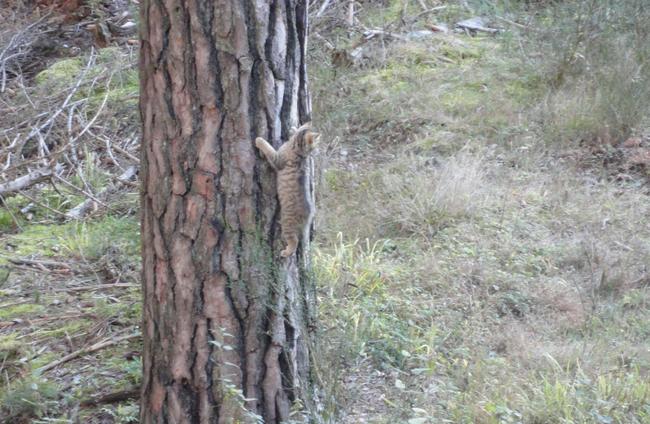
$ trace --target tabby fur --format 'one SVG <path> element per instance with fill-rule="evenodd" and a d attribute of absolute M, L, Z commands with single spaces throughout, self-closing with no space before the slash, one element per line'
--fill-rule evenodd
<path fill-rule="evenodd" d="M 282 238 L 286 244 L 286 248 L 281 252 L 281 256 L 286 258 L 294 254 L 297 248 L 300 239 L 311 222 L 315 209 L 309 189 L 308 178 L 308 157 L 314 149 L 320 136 L 318 133 L 312 132 L 309 124 L 305 124 L 296 130 L 287 142 L 283 144 L 277 151 L 263 138 L 257 137 L 255 141 L 256 147 L 261 151 L 277 174 L 277 188 L 280 205 L 280 219 L 282 234 Z"/>

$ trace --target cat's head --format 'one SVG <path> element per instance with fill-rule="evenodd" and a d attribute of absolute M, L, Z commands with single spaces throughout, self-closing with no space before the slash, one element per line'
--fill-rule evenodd
<path fill-rule="evenodd" d="M 307 123 L 296 129 L 291 137 L 291 141 L 298 153 L 302 155 L 306 155 L 313 151 L 317 145 L 320 139 L 320 134 L 312 131 L 310 123 Z"/>

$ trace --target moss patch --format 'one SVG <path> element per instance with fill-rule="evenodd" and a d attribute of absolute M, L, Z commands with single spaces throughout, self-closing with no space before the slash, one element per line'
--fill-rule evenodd
<path fill-rule="evenodd" d="M 4 363 L 11 360 L 15 359 L 21 355 L 24 349 L 24 345 L 21 341 L 17 340 L 16 335 L 11 334 L 9 335 L 4 335 L 0 336 L 0 362 Z"/>
<path fill-rule="evenodd" d="M 96 221 L 74 222 L 58 225 L 31 225 L 25 228 L 23 232 L 9 237 L 8 241 L 12 244 L 17 246 L 16 255 L 25 256 L 36 254 L 46 256 L 55 256 L 61 254 L 69 255 L 76 258 L 96 259 L 104 255 L 108 249 L 117 249 L 129 256 L 135 257 L 139 255 L 139 224 L 134 217 L 126 217 L 122 218 L 109 216 Z"/>
<path fill-rule="evenodd" d="M 0 320 L 10 320 L 24 317 L 28 316 L 32 316 L 44 313 L 46 308 L 42 305 L 36 304 L 23 304 L 10 307 L 2 308 L 0 310 Z"/>
<path fill-rule="evenodd" d="M 35 78 L 37 84 L 44 85 L 55 86 L 60 88 L 64 88 L 74 81 L 80 74 L 84 66 L 80 58 L 68 58 L 56 62 L 46 69 L 37 74 Z"/>

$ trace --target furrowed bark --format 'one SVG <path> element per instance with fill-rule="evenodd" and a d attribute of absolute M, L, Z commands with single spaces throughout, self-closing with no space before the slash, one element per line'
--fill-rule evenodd
<path fill-rule="evenodd" d="M 270 424 L 288 420 L 290 412 L 302 404 L 306 412 L 314 409 L 315 391 L 310 370 L 309 343 L 313 320 L 313 288 L 308 277 L 309 262 L 306 255 L 309 237 L 304 240 L 297 256 L 281 262 L 275 175 L 254 148 L 254 137 L 263 136 L 277 148 L 289 135 L 290 128 L 311 119 L 305 63 L 307 27 L 307 0 L 146 0 L 141 3 L 141 116 L 143 124 L 141 169 L 142 183 L 143 327 L 144 342 L 141 423 L 214 423 L 251 422 L 256 414 Z"/>

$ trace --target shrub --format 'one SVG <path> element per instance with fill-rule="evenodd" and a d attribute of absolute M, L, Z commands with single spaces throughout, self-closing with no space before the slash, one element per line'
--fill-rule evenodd
<path fill-rule="evenodd" d="M 522 30 L 518 37 L 513 37 L 512 45 L 520 54 L 530 71 L 539 74 L 547 83 L 549 89 L 539 111 L 549 140 L 577 140 L 592 141 L 597 140 L 614 144 L 627 138 L 646 117 L 650 106 L 650 33 L 647 27 L 650 12 L 644 0 L 579 0 L 567 2 L 557 2 L 538 8 L 531 26 Z"/>
<path fill-rule="evenodd" d="M 0 415 L 5 419 L 7 423 L 14 423 L 31 422 L 30 418 L 45 416 L 50 408 L 56 405 L 56 399 L 58 396 L 58 390 L 55 385 L 43 379 L 35 377 L 29 377 L 10 384 L 5 391 L 0 391 Z"/>

